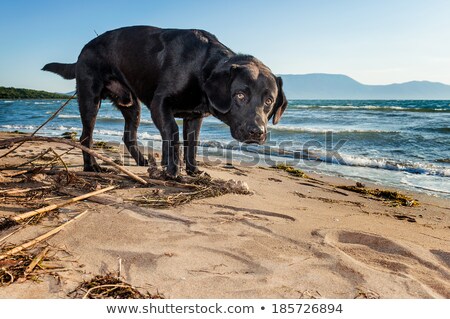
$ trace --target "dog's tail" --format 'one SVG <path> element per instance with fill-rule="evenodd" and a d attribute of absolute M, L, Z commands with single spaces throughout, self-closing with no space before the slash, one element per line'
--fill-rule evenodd
<path fill-rule="evenodd" d="M 50 63 L 45 65 L 42 69 L 44 71 L 49 71 L 57 74 L 61 76 L 65 79 L 74 79 L 76 76 L 76 63 L 69 64 L 59 63 Z"/>

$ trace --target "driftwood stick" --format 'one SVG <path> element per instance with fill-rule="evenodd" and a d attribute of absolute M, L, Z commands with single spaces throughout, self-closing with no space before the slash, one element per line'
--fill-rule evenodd
<path fill-rule="evenodd" d="M 88 198 L 92 196 L 100 194 L 113 189 L 116 187 L 114 186 L 110 186 L 105 188 L 92 192 L 73 198 L 58 204 L 54 204 L 35 210 L 18 215 L 10 218 L 16 222 L 18 222 L 38 214 L 44 213 L 58 208 L 78 201 Z"/>
<path fill-rule="evenodd" d="M 65 227 L 76 220 L 80 218 L 88 212 L 88 210 L 87 210 L 65 223 L 42 235 L 30 241 L 16 247 L 7 251 L 1 255 L 0 256 L 0 260 L 2 260 L 11 255 L 13 255 L 38 243 L 46 239 L 62 230 Z"/>
<path fill-rule="evenodd" d="M 6 189 L 0 190 L 0 194 L 3 195 L 7 196 L 16 194 L 25 193 L 32 191 L 37 191 L 42 190 L 49 189 L 52 187 L 50 186 L 42 186 L 40 187 L 35 188 L 17 189 L 8 190 Z"/>
<path fill-rule="evenodd" d="M 103 196 L 92 196 L 88 198 L 89 201 L 97 203 L 104 205 L 108 205 L 123 204 L 123 200 L 110 196 L 107 198 Z M 72 196 L 80 196 L 81 194 L 80 192 L 72 189 L 62 188 L 61 188 L 57 190 L 59 191 L 57 192 Z"/>
<path fill-rule="evenodd" d="M 78 148 L 87 153 L 99 159 L 116 168 L 136 181 L 144 185 L 147 185 L 147 182 L 143 179 L 135 174 L 127 170 L 123 167 L 117 164 L 111 159 L 92 150 L 79 144 L 72 141 L 60 138 L 45 137 L 39 136 L 24 136 L 20 137 L 2 140 L 0 142 L 0 148 L 9 145 L 16 143 L 36 141 L 46 142 L 61 143 L 69 145 Z"/>
<path fill-rule="evenodd" d="M 44 258 L 47 253 L 49 249 L 49 247 L 46 247 L 35 257 L 25 271 L 25 275 L 31 273 L 40 261 Z"/>
<path fill-rule="evenodd" d="M 29 172 L 29 170 L 22 170 L 20 171 L 7 174 L 3 174 L 4 177 L 14 177 L 18 175 L 24 174 Z"/>

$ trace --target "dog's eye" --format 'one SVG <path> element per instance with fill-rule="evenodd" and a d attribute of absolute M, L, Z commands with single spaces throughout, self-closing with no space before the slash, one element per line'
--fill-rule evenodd
<path fill-rule="evenodd" d="M 240 99 L 238 100 L 243 101 L 245 98 L 245 94 L 241 92 L 238 92 L 236 95 L 237 99 Z"/>
<path fill-rule="evenodd" d="M 269 106 L 273 103 L 273 99 L 271 98 L 269 98 L 265 100 L 265 105 Z"/>

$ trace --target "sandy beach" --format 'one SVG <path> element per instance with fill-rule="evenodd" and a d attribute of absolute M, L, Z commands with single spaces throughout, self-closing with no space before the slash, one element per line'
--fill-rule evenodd
<path fill-rule="evenodd" d="M 168 187 L 161 185 L 144 186 L 115 174 L 95 179 L 80 175 L 78 180 L 62 179 L 55 170 L 65 172 L 64 166 L 57 162 L 38 173 L 13 174 L 29 169 L 30 165 L 0 172 L 0 190 L 37 189 L 48 186 L 50 190 L 19 193 L 14 195 L 0 194 L 0 217 L 12 216 L 70 198 L 69 193 L 84 193 L 114 184 L 117 188 L 91 199 L 65 206 L 23 227 L 17 226 L 0 232 L 1 239 L 20 227 L 18 231 L 0 243 L 2 252 L 36 237 L 86 210 L 87 214 L 58 233 L 28 251 L 36 253 L 48 246 L 52 260 L 25 279 L 0 286 L 0 298 L 70 298 L 70 293 L 81 283 L 97 275 L 119 272 L 124 281 L 144 291 L 162 294 L 166 298 L 450 298 L 450 200 L 398 190 L 419 203 L 403 206 L 394 202 L 355 192 L 337 186 L 355 186 L 356 182 L 348 179 L 310 174 L 306 177 L 295 176 L 286 171 L 269 167 L 217 166 L 200 165 L 202 169 L 214 178 L 241 181 L 248 184 L 251 195 L 231 194 L 194 200 L 176 207 L 158 208 L 143 204 L 143 199 L 166 192 Z M 34 142 L 25 144 L 16 151 L 0 160 L 1 168 L 28 161 L 51 146 L 59 155 L 70 149 L 68 145 Z M 62 157 L 70 172 L 82 171 L 81 151 L 75 149 Z M 129 170 L 143 177 L 148 176 L 146 167 L 126 166 Z M 113 159 L 121 159 L 116 147 L 102 152 Z M 2 133 L 0 139 L 21 136 L 16 134 Z M 365 184 L 366 189 L 375 189 L 381 186 Z"/>

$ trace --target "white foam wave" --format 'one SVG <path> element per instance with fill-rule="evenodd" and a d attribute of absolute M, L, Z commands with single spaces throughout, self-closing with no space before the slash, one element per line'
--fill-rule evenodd
<path fill-rule="evenodd" d="M 303 127 L 284 125 L 278 125 L 276 126 L 270 125 L 267 127 L 271 130 L 280 131 L 292 132 L 305 133 L 325 133 L 329 132 L 338 133 L 398 133 L 398 131 L 375 130 L 365 129 L 355 129 L 333 128 L 323 128 L 307 127 Z"/>
<path fill-rule="evenodd" d="M 138 138 L 148 140 L 161 140 L 161 136 L 158 134 L 150 134 L 146 132 L 142 132 L 144 133 L 138 133 Z"/>
<path fill-rule="evenodd" d="M 74 119 L 78 119 L 81 117 L 78 115 L 71 115 L 62 114 L 58 115 L 59 118 Z M 51 113 L 53 112 L 48 112 Z"/>
<path fill-rule="evenodd" d="M 443 112 L 450 112 L 450 109 L 440 108 L 427 108 L 415 107 L 395 106 L 377 105 L 363 105 L 359 106 L 351 105 L 310 105 L 296 104 L 292 104 L 288 107 L 291 109 L 324 109 L 347 110 L 365 110 L 388 111 L 398 111 L 421 112 L 436 112 L 434 111 Z"/>
<path fill-rule="evenodd" d="M 94 134 L 104 135 L 113 136 L 122 136 L 123 134 L 123 132 L 121 131 L 112 130 L 102 129 L 95 129 L 94 132 Z"/>
<path fill-rule="evenodd" d="M 339 161 L 330 155 L 331 156 L 320 156 L 320 159 L 327 162 L 331 162 L 338 163 L 350 166 L 357 166 L 374 168 L 408 172 L 415 174 L 421 174 L 438 176 L 445 177 L 450 177 L 450 168 L 440 167 L 428 163 L 412 162 L 403 162 L 397 161 L 381 158 L 370 158 L 361 156 L 344 154 L 339 154 L 343 162 Z"/>
<path fill-rule="evenodd" d="M 10 129 L 17 129 L 15 130 L 22 129 L 31 130 L 36 128 L 36 126 L 30 125 L 11 125 L 7 124 L 9 125 L 4 125 L 0 126 L 3 128 Z"/>

